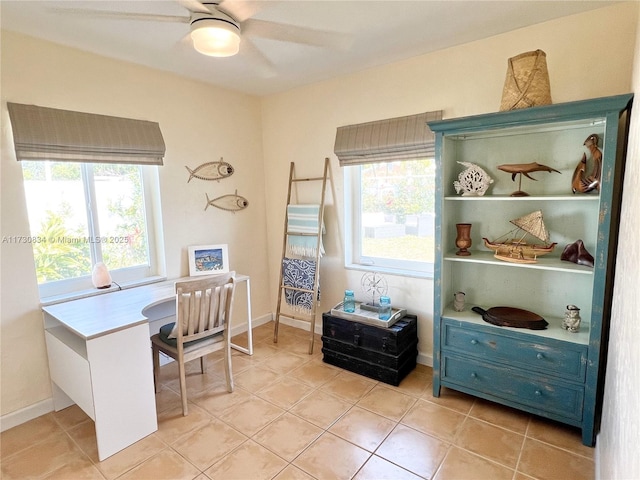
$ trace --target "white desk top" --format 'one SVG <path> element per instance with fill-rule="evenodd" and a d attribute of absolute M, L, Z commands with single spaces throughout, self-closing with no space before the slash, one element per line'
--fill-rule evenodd
<path fill-rule="evenodd" d="M 160 282 L 108 293 L 43 307 L 43 311 L 53 317 L 82 338 L 87 340 L 140 324 L 149 322 L 147 318 L 142 314 L 143 309 L 175 298 L 175 283 L 180 280 L 195 279 L 192 277 L 186 277 Z M 236 274 L 236 281 L 245 281 L 249 279 L 247 275 Z"/>

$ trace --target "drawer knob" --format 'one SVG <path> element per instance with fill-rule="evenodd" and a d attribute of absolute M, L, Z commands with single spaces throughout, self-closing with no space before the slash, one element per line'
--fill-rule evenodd
<path fill-rule="evenodd" d="M 471 375 L 472 378 L 477 378 L 477 374 L 474 372 L 472 372 Z"/>
<path fill-rule="evenodd" d="M 542 394 L 543 393 L 539 390 L 535 390 L 535 395 L 537 396 L 541 396 Z"/>
<path fill-rule="evenodd" d="M 475 339 L 472 339 L 471 342 L 472 345 L 475 345 L 479 342 Z"/>
<path fill-rule="evenodd" d="M 543 359 L 544 357 L 545 356 L 541 353 L 538 353 L 536 356 L 537 359 Z"/>

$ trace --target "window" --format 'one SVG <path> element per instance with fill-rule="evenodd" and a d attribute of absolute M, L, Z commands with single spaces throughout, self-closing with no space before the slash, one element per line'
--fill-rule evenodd
<path fill-rule="evenodd" d="M 432 276 L 434 257 L 434 225 L 435 163 L 433 158 L 418 160 L 408 160 L 389 162 L 379 162 L 345 167 L 345 198 L 347 225 L 347 267 L 419 276 Z"/>
<path fill-rule="evenodd" d="M 91 288 L 91 272 L 94 264 L 101 261 L 107 265 L 115 282 L 130 282 L 154 275 L 156 270 L 152 260 L 156 258 L 153 231 L 149 188 L 157 174 L 157 167 L 111 163 L 107 164 L 45 161 L 22 161 L 23 174 L 34 259 L 41 296 L 46 297 Z"/>

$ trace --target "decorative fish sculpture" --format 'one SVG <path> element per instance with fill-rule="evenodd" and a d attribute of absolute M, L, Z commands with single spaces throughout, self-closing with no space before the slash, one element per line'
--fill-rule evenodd
<path fill-rule="evenodd" d="M 203 164 L 194 169 L 191 169 L 187 166 L 184 167 L 189 171 L 190 175 L 187 182 L 189 182 L 193 177 L 201 180 L 218 180 L 231 176 L 234 172 L 233 166 L 228 163 L 223 161 L 222 156 L 220 161 L 210 162 Z"/>
<path fill-rule="evenodd" d="M 498 169 L 512 174 L 512 180 L 515 181 L 516 175 L 521 174 L 533 180 L 537 180 L 529 175 L 529 173 L 539 171 L 554 172 L 561 173 L 561 172 L 548 166 L 544 165 L 534 162 L 530 163 L 524 164 L 505 164 L 497 166 Z"/>
<path fill-rule="evenodd" d="M 236 190 L 234 194 L 229 194 L 225 195 L 212 199 L 209 198 L 208 194 L 206 194 L 207 203 L 205 207 L 205 211 L 211 204 L 211 206 L 234 213 L 237 211 L 245 209 L 250 203 L 243 197 L 238 195 Z"/>
<path fill-rule="evenodd" d="M 573 174 L 572 181 L 572 189 L 573 193 L 579 192 L 586 193 L 599 189 L 601 175 L 602 159 L 602 151 L 598 148 L 599 138 L 598 134 L 592 134 L 587 137 L 584 143 L 591 153 L 593 160 L 593 169 L 591 175 L 585 176 L 587 164 L 587 158 L 584 152 L 582 158 L 576 167 Z"/>

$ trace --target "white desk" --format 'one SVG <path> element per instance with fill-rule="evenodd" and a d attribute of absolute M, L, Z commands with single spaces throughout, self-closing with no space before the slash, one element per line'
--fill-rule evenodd
<path fill-rule="evenodd" d="M 58 411 L 75 403 L 95 422 L 98 456 L 101 461 L 157 430 L 157 423 L 148 319 L 143 313 L 162 305 L 166 308 L 175 300 L 175 279 L 43 307 L 46 339 L 53 393 L 54 409 Z M 248 349 L 234 344 L 234 348 L 249 354 L 253 353 L 251 325 L 250 279 L 245 275 L 236 275 L 237 282 L 246 282 L 248 314 Z"/>

